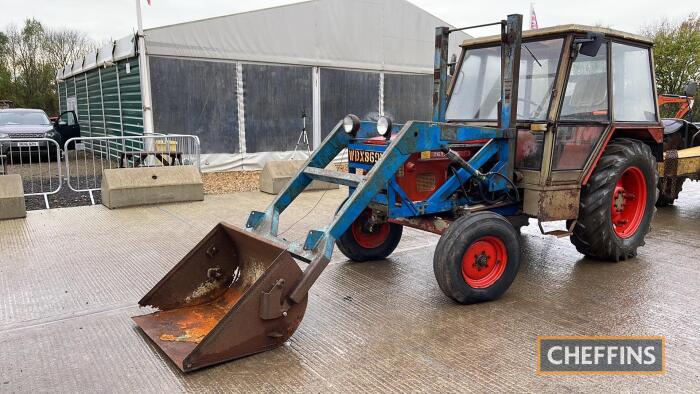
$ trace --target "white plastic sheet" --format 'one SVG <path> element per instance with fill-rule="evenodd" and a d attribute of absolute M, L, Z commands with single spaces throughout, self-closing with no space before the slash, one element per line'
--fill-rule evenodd
<path fill-rule="evenodd" d="M 408 72 L 431 73 L 433 68 L 435 28 L 446 23 L 407 1 L 401 0 L 314 0 L 285 6 L 150 29 L 145 31 L 148 53 L 154 55 L 323 66 Z M 459 31 L 451 36 L 452 53 L 458 53 L 458 44 L 469 36 Z"/>
<path fill-rule="evenodd" d="M 201 165 L 200 167 L 202 172 L 248 171 L 261 170 L 268 161 L 275 160 L 306 160 L 309 156 L 309 152 L 303 151 L 266 152 L 243 154 L 200 154 Z M 347 162 L 347 151 L 345 149 L 332 161 L 337 164 Z"/>

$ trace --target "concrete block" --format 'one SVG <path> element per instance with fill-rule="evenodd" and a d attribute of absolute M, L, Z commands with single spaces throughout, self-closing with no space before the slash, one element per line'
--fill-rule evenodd
<path fill-rule="evenodd" d="M 26 210 L 23 186 L 21 175 L 4 175 L 0 176 L 0 220 L 22 218 L 26 217 Z"/>
<path fill-rule="evenodd" d="M 203 201 L 204 195 L 201 174 L 195 166 L 173 166 L 171 167 L 155 167 L 112 169 L 103 170 L 102 185 L 102 203 L 110 209 L 133 206 L 190 201 Z"/>
<path fill-rule="evenodd" d="M 265 164 L 260 176 L 260 191 L 275 195 L 280 193 L 284 187 L 288 184 L 291 179 L 299 170 L 305 162 L 305 160 L 287 160 L 283 161 L 270 161 Z M 306 191 L 313 190 L 325 190 L 338 189 L 339 185 L 326 182 L 314 181 L 306 189 Z"/>

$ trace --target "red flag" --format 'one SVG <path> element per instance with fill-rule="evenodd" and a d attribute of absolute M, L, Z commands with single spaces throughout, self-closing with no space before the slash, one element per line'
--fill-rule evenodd
<path fill-rule="evenodd" d="M 536 15 L 534 10 L 534 6 L 532 2 L 531 4 L 530 11 L 530 29 L 538 29 L 538 24 Z"/>

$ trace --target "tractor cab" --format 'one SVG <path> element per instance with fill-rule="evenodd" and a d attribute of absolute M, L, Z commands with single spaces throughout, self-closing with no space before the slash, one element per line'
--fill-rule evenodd
<path fill-rule="evenodd" d="M 629 137 L 646 141 L 653 147 L 662 141 L 663 136 L 656 103 L 651 52 L 652 42 L 645 38 L 609 29 L 576 25 L 566 25 L 523 32 L 520 56 L 517 95 L 515 174 L 517 184 L 524 189 L 524 212 L 543 221 L 578 218 L 580 192 L 607 142 L 612 138 Z M 446 122 L 496 126 L 498 122 L 501 76 L 501 36 L 464 40 L 461 55 L 453 73 L 447 94 Z M 661 151 L 652 149 L 659 160 Z"/>

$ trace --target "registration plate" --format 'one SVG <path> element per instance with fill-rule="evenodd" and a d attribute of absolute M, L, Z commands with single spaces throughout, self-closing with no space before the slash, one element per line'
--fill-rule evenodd
<path fill-rule="evenodd" d="M 365 164 L 374 164 L 380 159 L 383 152 L 377 151 L 370 151 L 350 149 L 348 151 L 348 158 L 350 162 L 360 163 Z"/>
<path fill-rule="evenodd" d="M 18 142 L 15 144 L 19 147 L 37 147 L 39 146 L 39 142 Z"/>

